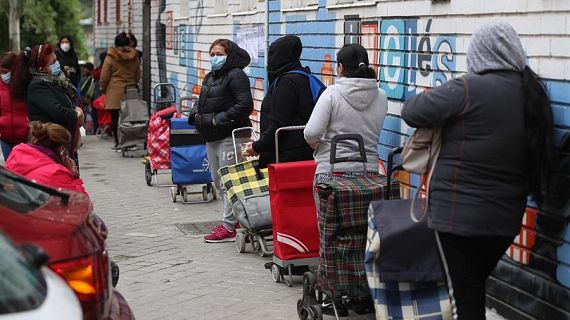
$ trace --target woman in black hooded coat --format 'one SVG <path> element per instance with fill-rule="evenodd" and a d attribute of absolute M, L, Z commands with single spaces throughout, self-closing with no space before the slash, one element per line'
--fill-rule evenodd
<path fill-rule="evenodd" d="M 261 108 L 260 124 L 261 136 L 257 142 L 247 144 L 245 155 L 260 155 L 259 163 L 261 167 L 266 167 L 269 163 L 276 163 L 275 146 L 275 133 L 277 129 L 287 126 L 305 125 L 308 121 L 314 107 L 313 97 L 307 75 L 287 73 L 294 70 L 300 70 L 310 74 L 309 67 L 303 68 L 300 61 L 302 46 L 301 40 L 297 36 L 289 35 L 278 39 L 271 44 L 268 51 L 268 67 L 269 89 L 263 100 Z M 313 160 L 313 150 L 305 141 L 302 130 L 280 133 L 279 140 L 279 156 L 280 162 L 287 162 L 307 160 Z"/>
<path fill-rule="evenodd" d="M 199 99 L 197 104 L 190 113 L 188 120 L 189 124 L 194 125 L 201 135 L 206 141 L 209 167 L 216 189 L 221 190 L 220 178 L 217 172 L 219 168 L 235 163 L 235 155 L 231 134 L 234 129 L 244 127 L 251 127 L 249 116 L 253 109 L 253 102 L 250 87 L 250 80 L 243 70 L 250 62 L 250 57 L 248 53 L 230 40 L 224 39 L 218 39 L 211 44 L 210 52 L 212 71 L 208 73 L 203 81 Z M 203 238 L 207 242 L 221 242 L 234 241 L 236 234 L 235 228 L 237 221 L 231 210 L 227 197 L 222 193 L 224 210 L 222 224 L 214 228 L 211 233 Z"/>

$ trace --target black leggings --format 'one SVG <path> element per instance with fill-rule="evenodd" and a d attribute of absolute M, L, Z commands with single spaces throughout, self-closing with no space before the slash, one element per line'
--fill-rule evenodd
<path fill-rule="evenodd" d="M 109 110 L 110 112 L 112 123 L 111 122 L 111 127 L 113 135 L 115 142 L 116 145 L 118 145 L 118 130 L 119 112 L 120 110 L 116 109 L 118 110 Z"/>
<path fill-rule="evenodd" d="M 490 236 L 466 237 L 448 233 L 436 232 L 443 262 L 447 277 L 447 281 L 455 319 L 464 320 L 478 320 L 485 319 L 485 285 L 487 279 L 514 239 L 513 237 Z"/>

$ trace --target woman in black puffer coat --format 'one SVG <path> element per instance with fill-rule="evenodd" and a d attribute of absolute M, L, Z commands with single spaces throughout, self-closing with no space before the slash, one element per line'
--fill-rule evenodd
<path fill-rule="evenodd" d="M 209 166 L 216 189 L 221 190 L 220 178 L 217 172 L 219 168 L 235 163 L 235 155 L 231 134 L 234 129 L 244 127 L 251 127 L 249 116 L 253 109 L 253 103 L 249 79 L 243 70 L 250 62 L 250 57 L 248 53 L 230 40 L 224 39 L 218 39 L 211 44 L 210 51 L 212 71 L 208 73 L 203 81 L 198 104 L 193 109 L 188 119 L 189 124 L 194 125 L 207 143 L 207 149 Z M 224 208 L 223 217 L 223 224 L 214 228 L 211 233 L 203 238 L 207 242 L 219 242 L 234 241 L 236 233 L 235 228 L 237 221 L 231 210 L 227 197 L 222 194 Z"/>

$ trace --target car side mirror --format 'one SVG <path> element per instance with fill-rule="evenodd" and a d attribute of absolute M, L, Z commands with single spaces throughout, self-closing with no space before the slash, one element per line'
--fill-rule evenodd
<path fill-rule="evenodd" d="M 26 244 L 21 245 L 21 250 L 23 255 L 28 262 L 38 269 L 46 264 L 50 257 L 39 247 L 35 245 L 28 243 L 24 243 Z"/>

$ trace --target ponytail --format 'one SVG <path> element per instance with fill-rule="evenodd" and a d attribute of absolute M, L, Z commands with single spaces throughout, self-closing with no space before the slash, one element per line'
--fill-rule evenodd
<path fill-rule="evenodd" d="M 553 119 L 550 101 L 544 86 L 537 76 L 530 67 L 526 66 L 523 72 L 523 89 L 525 101 L 524 108 L 524 116 L 528 147 L 528 171 L 529 175 L 528 186 L 528 191 L 530 195 L 534 197 L 539 206 L 542 204 L 542 190 L 547 190 L 552 169 L 553 163 L 552 139 L 553 127 Z"/>
<path fill-rule="evenodd" d="M 368 53 L 367 53 L 365 48 L 358 44 L 348 44 L 343 46 L 337 54 L 338 63 L 342 64 L 343 68 L 343 76 L 349 78 L 376 79 L 376 73 L 369 65 Z"/>
<path fill-rule="evenodd" d="M 24 101 L 25 99 L 27 87 L 31 80 L 32 76 L 29 71 L 31 66 L 31 49 L 27 46 L 23 51 L 18 54 L 16 58 L 11 72 L 10 93 L 11 98 L 18 101 Z"/>

